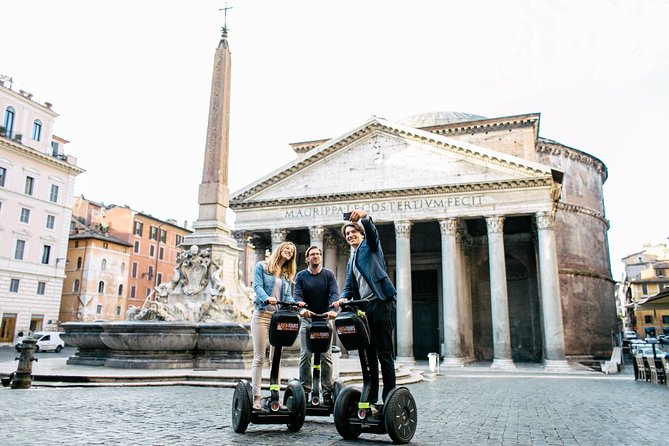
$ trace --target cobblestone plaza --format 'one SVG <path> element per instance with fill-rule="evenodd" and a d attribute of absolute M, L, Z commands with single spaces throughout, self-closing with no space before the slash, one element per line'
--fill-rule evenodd
<path fill-rule="evenodd" d="M 630 445 L 667 443 L 669 426 L 661 413 L 669 396 L 669 387 L 634 381 L 629 374 L 605 376 L 600 374 L 562 375 L 539 373 L 499 373 L 481 372 L 465 367 L 436 376 L 427 375 L 423 382 L 409 386 L 418 404 L 418 427 L 412 445 Z M 251 425 L 245 434 L 235 434 L 231 426 L 230 408 L 233 390 L 229 388 L 184 386 L 89 387 L 35 387 L 29 390 L 0 389 L 0 445 L 133 445 L 230 445 L 311 445 L 391 443 L 390 437 L 382 435 L 363 435 L 355 442 L 345 441 L 337 434 L 332 418 L 308 417 L 301 432 L 291 434 L 284 425 Z"/>

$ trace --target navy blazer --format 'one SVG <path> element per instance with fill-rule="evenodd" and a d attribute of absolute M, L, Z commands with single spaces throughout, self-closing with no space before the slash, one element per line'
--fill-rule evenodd
<path fill-rule="evenodd" d="M 375 296 L 384 301 L 395 301 L 397 292 L 394 286 L 390 280 L 387 273 L 385 260 L 381 246 L 378 232 L 370 216 L 359 220 L 365 230 L 365 235 L 364 239 L 357 249 L 355 256 L 348 262 L 346 282 L 340 297 L 348 299 L 361 299 L 359 292 L 357 281 L 353 272 L 353 259 L 355 259 L 355 263 L 361 274 L 367 282 Z"/>

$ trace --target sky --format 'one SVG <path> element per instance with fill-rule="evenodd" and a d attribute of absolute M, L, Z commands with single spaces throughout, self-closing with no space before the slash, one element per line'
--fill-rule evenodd
<path fill-rule="evenodd" d="M 623 269 L 621 257 L 641 250 L 643 243 L 667 243 L 669 213 L 665 198 L 669 161 L 665 132 L 669 116 L 669 1 L 417 0 L 319 0 L 230 0 L 227 21 L 232 59 L 229 188 L 232 193 L 295 158 L 289 143 L 340 136 L 375 115 L 393 121 L 427 111 L 459 111 L 492 117 L 541 112 L 540 135 L 591 154 L 603 161 L 609 170 L 604 190 L 613 276 L 618 279 Z M 38 102 L 50 101 L 57 114 L 54 133 L 70 141 L 65 149 L 86 172 L 78 176 L 74 193 L 100 203 L 124 205 L 162 219 L 193 222 L 198 216 L 197 191 L 201 180 L 213 59 L 224 21 L 224 1 L 128 0 L 104 1 L 82 0 L 0 0 L 0 32 L 5 42 L 0 60 L 0 74 L 13 77 L 13 88 L 27 90 Z"/>

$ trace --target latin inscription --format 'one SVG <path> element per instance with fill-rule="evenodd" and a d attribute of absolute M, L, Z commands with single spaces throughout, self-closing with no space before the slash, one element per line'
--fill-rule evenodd
<path fill-rule="evenodd" d="M 455 207 L 471 207 L 478 206 L 483 204 L 483 195 L 476 195 L 474 196 L 458 196 L 445 198 L 433 199 L 399 200 L 358 204 L 336 205 L 321 206 L 301 209 L 293 209 L 285 211 L 285 218 L 298 218 L 337 215 L 359 208 L 371 213 L 385 212 L 412 211 L 426 209 L 443 209 Z"/>

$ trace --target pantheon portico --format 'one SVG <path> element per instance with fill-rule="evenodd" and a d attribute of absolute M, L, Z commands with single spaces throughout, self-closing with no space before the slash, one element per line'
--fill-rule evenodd
<path fill-rule="evenodd" d="M 325 266 L 335 271 L 341 289 L 350 251 L 339 233 L 343 213 L 361 207 L 373 217 L 380 233 L 390 275 L 397 287 L 396 346 L 398 361 L 425 359 L 428 352 L 440 351 L 445 365 L 457 366 L 472 361 L 491 361 L 492 367 L 513 368 L 517 362 L 541 362 L 552 368 L 566 367 L 566 356 L 605 356 L 610 332 L 615 325 L 615 310 L 606 236 L 608 225 L 603 213 L 603 200 L 596 201 L 607 173 L 602 163 L 590 155 L 538 137 L 539 115 L 535 114 L 489 119 L 461 113 L 424 114 L 397 124 L 374 117 L 339 138 L 293 144 L 298 158 L 231 195 L 230 205 L 236 214 L 235 233 L 243 250 L 242 263 L 246 282 L 250 281 L 253 264 L 279 243 L 287 239 L 297 244 L 302 264 L 304 251 L 310 244 L 323 247 Z M 588 327 L 585 333 L 576 333 L 586 316 Z M 578 302 L 583 296 L 592 302 Z M 587 296 L 577 295 L 585 289 Z"/>

